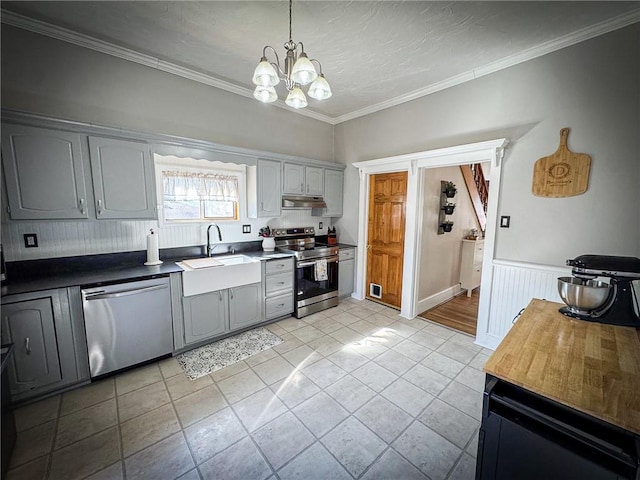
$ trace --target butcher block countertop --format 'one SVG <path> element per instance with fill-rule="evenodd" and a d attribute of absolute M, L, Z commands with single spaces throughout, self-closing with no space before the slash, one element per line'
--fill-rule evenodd
<path fill-rule="evenodd" d="M 533 299 L 484 366 L 485 372 L 498 378 L 640 435 L 640 330 L 629 327 L 614 326 L 568 318 L 559 313 L 558 309 L 564 305 L 537 299 Z"/>

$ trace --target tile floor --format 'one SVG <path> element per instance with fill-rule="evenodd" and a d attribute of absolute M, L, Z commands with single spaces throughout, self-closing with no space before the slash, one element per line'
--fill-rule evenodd
<path fill-rule="evenodd" d="M 348 299 L 337 307 L 302 319 L 289 318 L 268 326 L 285 342 L 250 358 L 194 381 L 188 380 L 174 359 L 166 359 L 15 410 L 19 433 L 7 479 L 197 479 L 280 480 L 299 479 L 432 479 L 466 480 L 474 478 L 477 435 L 481 417 L 481 401 L 484 376 L 481 369 L 490 351 L 474 345 L 471 337 L 420 319 L 402 320 L 395 310 L 367 301 Z"/>

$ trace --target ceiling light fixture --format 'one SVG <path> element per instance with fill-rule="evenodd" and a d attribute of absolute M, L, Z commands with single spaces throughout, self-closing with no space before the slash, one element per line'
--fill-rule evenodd
<path fill-rule="evenodd" d="M 320 62 L 315 59 L 309 59 L 306 54 L 302 42 L 295 43 L 292 39 L 292 0 L 289 0 L 289 41 L 284 44 L 286 55 L 283 69 L 280 65 L 280 60 L 274 47 L 268 45 L 264 47 L 262 57 L 254 72 L 252 81 L 256 86 L 254 93 L 255 98 L 265 103 L 273 102 L 278 99 L 275 87 L 282 79 L 289 93 L 285 101 L 287 105 L 293 108 L 303 108 L 307 106 L 307 100 L 300 86 L 311 84 L 308 90 L 308 95 L 314 99 L 321 100 L 330 98 L 332 94 L 329 84 L 323 74 Z M 275 63 L 268 60 L 266 54 L 267 49 L 272 49 L 276 59 Z M 313 62 L 317 62 L 319 73 L 314 66 Z M 300 55 L 296 54 L 300 46 Z"/>

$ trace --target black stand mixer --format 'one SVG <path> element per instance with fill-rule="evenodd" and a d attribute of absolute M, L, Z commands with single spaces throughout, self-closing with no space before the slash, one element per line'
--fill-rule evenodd
<path fill-rule="evenodd" d="M 595 255 L 583 255 L 566 261 L 567 265 L 572 266 L 572 273 L 575 278 L 569 277 L 562 277 L 558 279 L 559 294 L 568 306 L 560 309 L 561 313 L 567 316 L 585 320 L 614 325 L 629 326 L 640 328 L 640 321 L 638 299 L 633 287 L 632 282 L 640 279 L 640 258 L 630 257 Z M 608 285 L 604 282 L 594 281 L 598 277 L 609 277 L 610 281 Z"/>

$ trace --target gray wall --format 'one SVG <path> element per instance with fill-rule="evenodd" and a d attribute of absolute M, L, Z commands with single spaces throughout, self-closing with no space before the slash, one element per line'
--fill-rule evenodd
<path fill-rule="evenodd" d="M 581 254 L 594 253 L 640 256 L 640 41 L 640 23 L 634 25 L 420 99 L 338 125 L 335 129 L 336 158 L 347 165 L 354 162 L 503 137 L 509 138 L 511 143 L 505 155 L 498 214 L 511 216 L 511 229 L 497 229 L 496 258 L 562 266 L 565 260 Z M 536 160 L 555 151 L 559 141 L 559 130 L 570 126 L 569 147 L 576 152 L 589 154 L 592 160 L 589 190 L 583 195 L 561 199 L 535 197 L 531 192 L 533 166 Z M 358 178 L 356 169 L 348 166 L 345 177 L 345 214 L 338 224 L 342 242 L 357 240 Z"/>
<path fill-rule="evenodd" d="M 169 134 L 210 141 L 221 144 L 329 161 L 333 161 L 333 126 L 295 113 L 167 73 L 71 44 L 2 24 L 1 68 L 2 107 L 67 119 L 146 132 Z"/>

